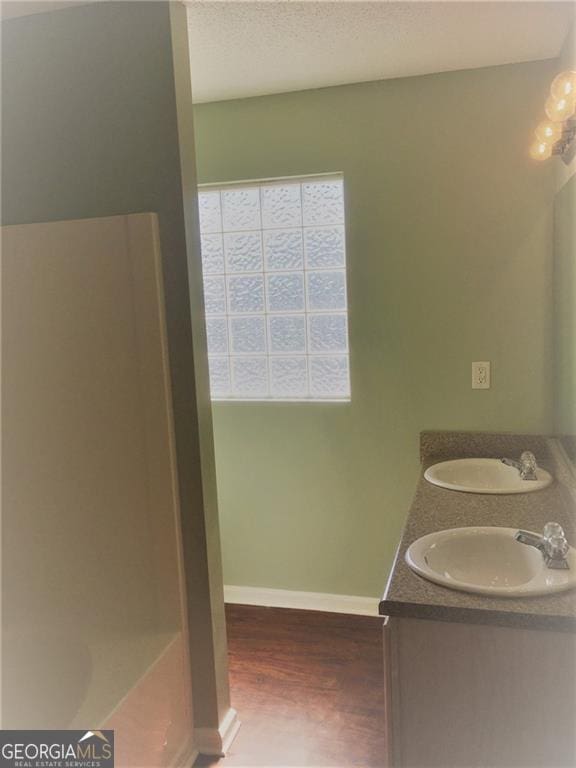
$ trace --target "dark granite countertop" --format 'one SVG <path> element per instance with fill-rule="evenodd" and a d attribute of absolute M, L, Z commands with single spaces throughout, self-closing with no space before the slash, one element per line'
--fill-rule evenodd
<path fill-rule="evenodd" d="M 428 533 L 449 528 L 481 525 L 511 527 L 541 531 L 545 523 L 552 520 L 562 525 L 571 544 L 576 546 L 576 487 L 574 472 L 564 459 L 555 439 L 540 436 L 479 433 L 424 432 L 421 436 L 422 471 L 385 593 L 379 605 L 379 612 L 383 615 L 462 622 L 576 631 L 576 590 L 543 597 L 507 598 L 488 597 L 449 589 L 430 582 L 411 571 L 404 559 L 405 550 L 415 540 Z M 486 495 L 463 493 L 443 489 L 426 482 L 422 472 L 430 465 L 443 460 L 470 457 L 518 457 L 523 450 L 532 450 L 538 459 L 538 464 L 552 473 L 556 480 L 548 488 L 528 494 Z"/>

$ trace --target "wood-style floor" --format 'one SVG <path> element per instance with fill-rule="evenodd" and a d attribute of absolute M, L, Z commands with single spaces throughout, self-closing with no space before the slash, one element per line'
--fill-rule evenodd
<path fill-rule="evenodd" d="M 220 759 L 200 757 L 194 765 L 224 768 L 277 768 L 382 768 L 385 756 L 382 621 L 376 618 L 246 606 L 227 606 L 232 704 L 238 711 L 242 725 L 227 757 Z"/>

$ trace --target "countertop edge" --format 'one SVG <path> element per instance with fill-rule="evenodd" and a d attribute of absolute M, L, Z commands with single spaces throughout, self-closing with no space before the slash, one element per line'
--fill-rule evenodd
<path fill-rule="evenodd" d="M 454 623 L 464 623 L 551 631 L 576 632 L 576 617 L 542 616 L 487 609 L 446 606 L 440 606 L 436 604 L 414 603 L 384 599 L 379 602 L 379 616 L 433 620 Z"/>

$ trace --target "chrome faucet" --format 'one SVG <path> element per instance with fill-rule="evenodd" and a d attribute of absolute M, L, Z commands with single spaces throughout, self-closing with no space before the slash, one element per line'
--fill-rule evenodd
<path fill-rule="evenodd" d="M 519 461 L 506 458 L 501 459 L 502 463 L 515 468 L 519 471 L 521 479 L 526 480 L 538 480 L 536 472 L 537 466 L 535 455 L 530 451 L 524 451 L 521 455 Z"/>
<path fill-rule="evenodd" d="M 558 523 L 550 522 L 544 526 L 542 537 L 529 531 L 518 530 L 514 536 L 515 540 L 523 544 L 534 547 L 542 553 L 546 566 L 552 569 L 570 569 L 567 557 L 569 550 L 569 546 L 562 528 Z"/>

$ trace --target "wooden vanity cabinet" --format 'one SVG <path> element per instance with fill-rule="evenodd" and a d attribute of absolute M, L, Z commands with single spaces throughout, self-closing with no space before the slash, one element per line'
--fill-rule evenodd
<path fill-rule="evenodd" d="M 388 768 L 566 768 L 576 766 L 576 635 L 568 632 L 394 617 L 384 617 L 384 659 L 388 740 Z"/>

